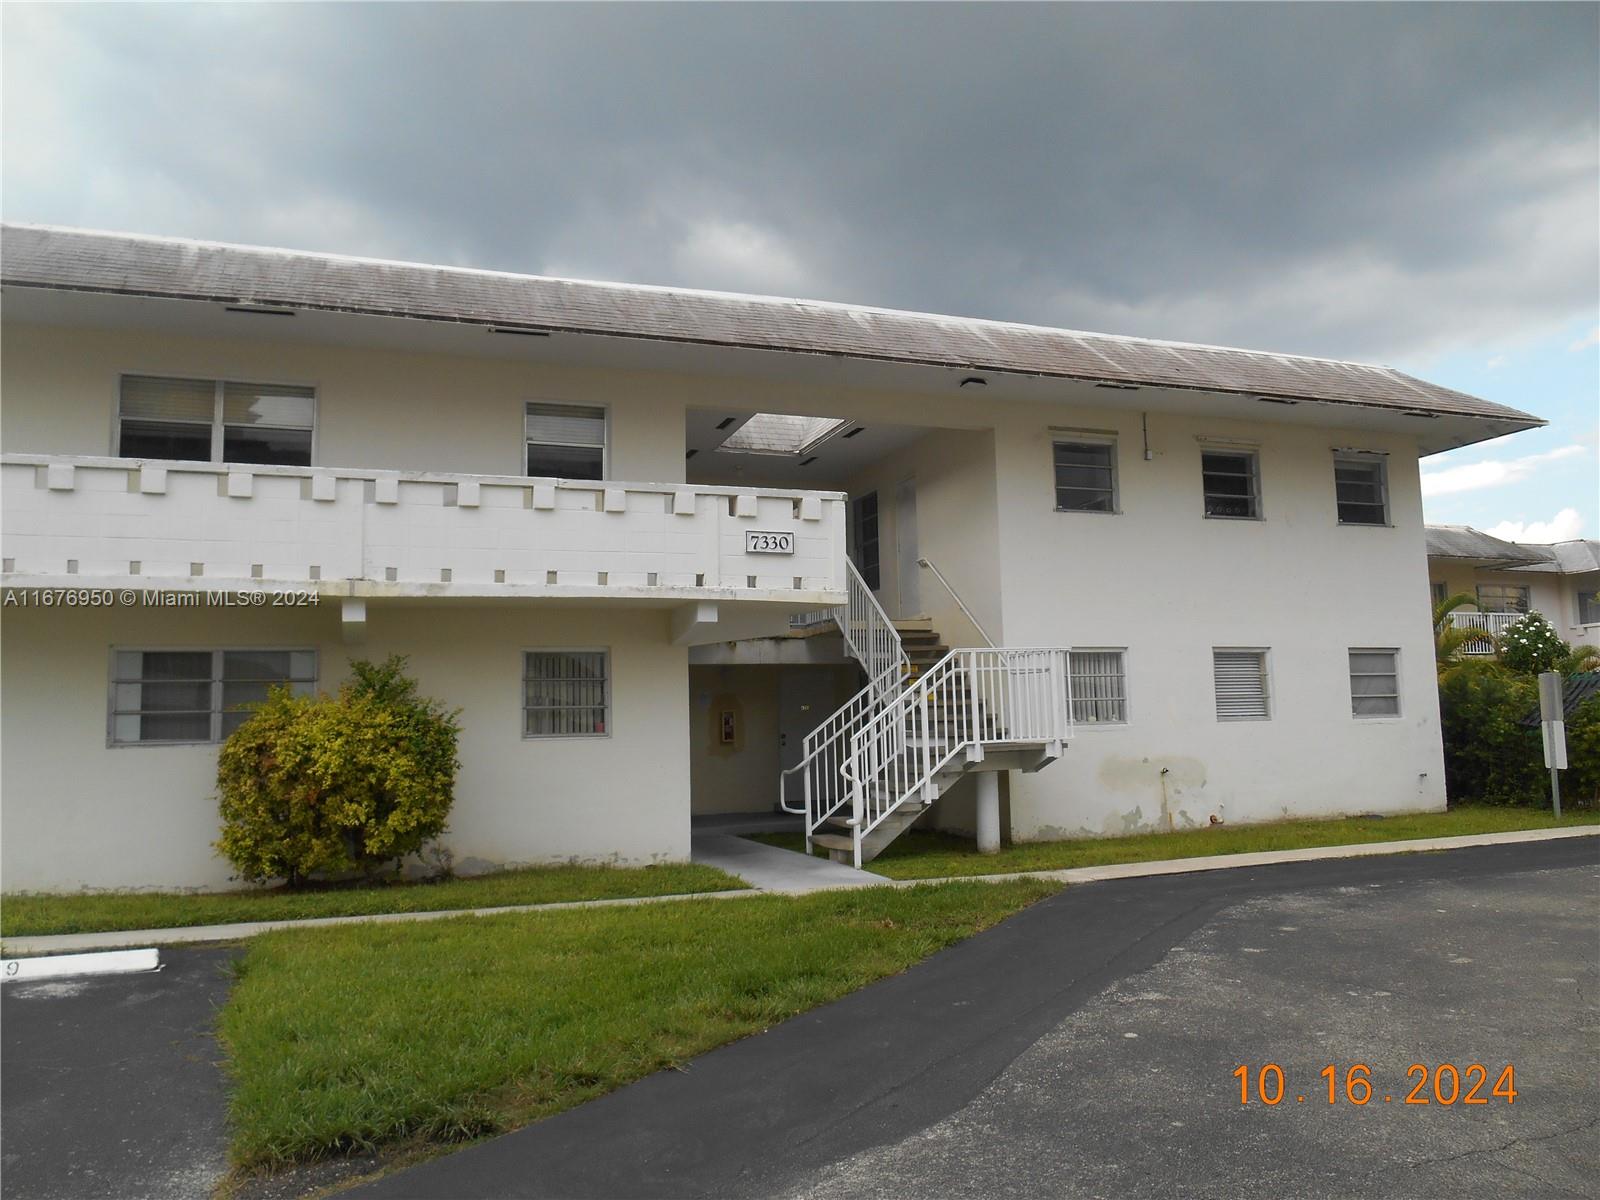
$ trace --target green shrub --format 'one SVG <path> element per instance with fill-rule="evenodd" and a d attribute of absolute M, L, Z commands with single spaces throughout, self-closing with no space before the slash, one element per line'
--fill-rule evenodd
<path fill-rule="evenodd" d="M 1588 807 L 1600 806 L 1600 697 L 1593 697 L 1578 706 L 1566 723 L 1569 770 L 1562 773 L 1563 803 Z"/>
<path fill-rule="evenodd" d="M 1570 653 L 1571 649 L 1560 637 L 1545 617 L 1537 612 L 1532 612 L 1505 628 L 1498 640 L 1501 661 L 1512 670 L 1522 674 L 1534 675 L 1553 669 L 1556 664 Z"/>
<path fill-rule="evenodd" d="M 379 866 L 412 855 L 444 831 L 453 796 L 459 729 L 456 713 L 417 695 L 416 683 L 404 674 L 404 659 L 395 655 L 382 663 L 352 662 L 353 679 L 335 696 L 299 697 L 279 688 L 225 742 L 219 754 L 218 781 L 223 832 L 216 846 L 246 881 L 259 882 L 282 878 L 295 885 L 315 874 L 371 873 Z"/>
<path fill-rule="evenodd" d="M 1537 683 L 1532 677 L 1513 673 L 1494 662 L 1468 660 L 1440 674 L 1440 697 L 1447 791 L 1451 803 L 1475 802 L 1534 805 L 1548 804 L 1539 728 L 1520 724 L 1530 711 L 1538 709 Z"/>

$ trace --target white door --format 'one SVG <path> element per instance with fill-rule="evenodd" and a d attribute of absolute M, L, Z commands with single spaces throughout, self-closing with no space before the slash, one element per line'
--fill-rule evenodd
<path fill-rule="evenodd" d="M 921 616 L 920 591 L 920 568 L 918 564 L 916 491 L 914 477 L 897 483 L 895 491 L 896 511 L 895 531 L 897 558 L 898 615 L 902 620 Z"/>

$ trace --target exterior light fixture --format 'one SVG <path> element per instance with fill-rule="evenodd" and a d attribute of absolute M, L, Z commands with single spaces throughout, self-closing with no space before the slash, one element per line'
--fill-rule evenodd
<path fill-rule="evenodd" d="M 987 381 L 980 377 L 973 376 L 962 379 L 959 386 L 963 388 L 972 387 L 987 387 Z"/>

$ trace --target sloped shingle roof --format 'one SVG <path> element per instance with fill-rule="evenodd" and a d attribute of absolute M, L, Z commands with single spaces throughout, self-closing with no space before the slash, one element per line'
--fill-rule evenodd
<path fill-rule="evenodd" d="M 288 307 L 771 350 L 1317 401 L 1515 422 L 1522 427 L 1543 423 L 1528 414 L 1410 377 L 1390 368 L 1342 361 L 1088 333 L 975 319 L 789 299 L 571 280 L 182 240 L 25 225 L 5 225 L 0 236 L 0 284 L 17 286 Z"/>
<path fill-rule="evenodd" d="M 1527 546 L 1493 537 L 1469 526 L 1427 525 L 1426 532 L 1427 556 L 1431 558 L 1449 558 L 1491 561 L 1506 564 L 1537 564 L 1547 570 L 1554 569 L 1551 554 L 1543 547 Z"/>

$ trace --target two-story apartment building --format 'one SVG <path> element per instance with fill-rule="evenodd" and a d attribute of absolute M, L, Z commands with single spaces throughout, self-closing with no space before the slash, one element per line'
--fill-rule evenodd
<path fill-rule="evenodd" d="M 1474 605 L 1453 610 L 1448 617 L 1453 626 L 1480 630 L 1493 637 L 1532 611 L 1544 615 L 1562 638 L 1573 645 L 1600 645 L 1600 540 L 1578 539 L 1546 545 L 1508 542 L 1467 526 L 1427 526 L 1426 531 L 1431 601 L 1435 605 L 1460 594 L 1471 597 Z M 1493 643 L 1486 641 L 1464 648 L 1468 654 L 1492 654 Z"/>
<path fill-rule="evenodd" d="M 272 683 L 331 691 L 352 658 L 404 653 L 425 691 L 462 710 L 462 769 L 447 844 L 459 867 L 580 859 L 639 862 L 687 857 L 691 813 L 772 809 L 782 793 L 821 844 L 862 860 L 913 819 L 1025 839 L 1334 813 L 1438 809 L 1445 801 L 1429 624 L 1418 458 L 1539 424 L 1536 418 L 1376 366 L 824 303 L 566 280 L 55 228 L 7 226 L 0 244 L 3 321 L 3 863 L 5 887 L 225 886 L 213 790 L 216 745 Z"/>

